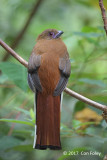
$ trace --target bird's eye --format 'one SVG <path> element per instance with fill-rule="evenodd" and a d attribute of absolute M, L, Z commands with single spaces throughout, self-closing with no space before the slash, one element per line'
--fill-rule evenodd
<path fill-rule="evenodd" d="M 53 32 L 49 32 L 49 35 L 52 36 L 53 34 Z"/>

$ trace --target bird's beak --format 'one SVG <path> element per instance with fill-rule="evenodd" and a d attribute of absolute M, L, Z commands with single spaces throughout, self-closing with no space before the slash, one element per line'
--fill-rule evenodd
<path fill-rule="evenodd" d="M 57 31 L 59 32 L 54 36 L 54 39 L 58 38 L 65 32 L 61 31 Z"/>

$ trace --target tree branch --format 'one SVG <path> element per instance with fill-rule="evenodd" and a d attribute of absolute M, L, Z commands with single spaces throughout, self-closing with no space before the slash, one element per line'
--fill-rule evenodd
<path fill-rule="evenodd" d="M 28 62 L 26 61 L 20 56 L 10 47 L 4 42 L 1 40 L 0 41 L 0 45 L 8 52 L 16 59 L 22 64 L 26 67 L 28 67 Z"/>
<path fill-rule="evenodd" d="M 15 49 L 16 47 L 16 45 L 17 47 L 20 41 L 24 35 L 32 19 L 37 12 L 39 7 L 41 4 L 43 0 L 38 0 L 34 5 L 32 10 L 25 24 L 19 33 L 16 37 L 14 41 L 11 46 L 11 48 Z M 6 52 L 2 60 L 3 61 L 5 61 L 9 58 L 9 54 Z"/>
<path fill-rule="evenodd" d="M 103 4 L 103 0 L 99 0 L 99 5 L 101 10 L 103 22 L 104 22 L 104 28 L 107 36 L 107 21 L 106 12 Z"/>
<path fill-rule="evenodd" d="M 107 109 L 107 106 L 101 104 L 91 100 L 73 91 L 68 88 L 64 88 L 66 89 L 64 91 L 68 94 L 79 100 L 84 102 L 85 103 L 94 107 L 103 111 Z"/>
<path fill-rule="evenodd" d="M 101 104 L 91 100 L 73 91 L 68 88 L 64 88 L 66 89 L 64 91 L 71 96 L 72 96 L 81 101 L 94 107 L 103 111 L 103 115 L 102 115 L 105 120 L 107 121 L 107 106 Z M 28 62 L 21 57 L 11 48 L 4 42 L 1 40 L 0 41 L 0 45 L 8 52 L 16 59 L 27 68 L 28 66 Z"/>

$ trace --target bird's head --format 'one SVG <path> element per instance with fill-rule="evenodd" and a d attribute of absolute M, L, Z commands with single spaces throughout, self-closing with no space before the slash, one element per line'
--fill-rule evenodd
<path fill-rule="evenodd" d="M 37 40 L 46 39 L 51 40 L 52 39 L 56 39 L 60 38 L 60 37 L 63 33 L 63 31 L 58 31 L 55 29 L 48 29 L 44 31 L 38 36 Z"/>

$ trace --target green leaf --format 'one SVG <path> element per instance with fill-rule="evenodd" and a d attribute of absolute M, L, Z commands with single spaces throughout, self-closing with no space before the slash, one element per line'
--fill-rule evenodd
<path fill-rule="evenodd" d="M 61 122 L 61 127 L 60 128 L 62 137 L 64 135 L 72 135 L 73 134 L 73 130 L 72 129 L 67 127 L 67 126 L 62 123 Z"/>
<path fill-rule="evenodd" d="M 97 38 L 98 37 L 103 37 L 104 35 L 105 34 L 99 33 L 95 33 L 93 32 L 89 33 L 85 32 L 87 33 L 83 32 L 74 32 L 73 34 L 77 36 L 86 37 L 86 38 L 93 37 Z"/>
<path fill-rule="evenodd" d="M 6 75 L 2 74 L 1 76 L 0 74 L 0 83 L 2 84 L 8 80 L 8 77 Z"/>
<path fill-rule="evenodd" d="M 85 133 L 89 135 L 90 136 L 92 136 L 96 138 L 98 142 L 102 143 L 107 142 L 107 130 L 103 128 L 103 129 L 100 127 L 88 127 L 87 129 L 86 127 Z"/>
<path fill-rule="evenodd" d="M 81 122 L 77 120 L 73 120 L 72 122 L 73 128 L 77 129 L 80 128 Z"/>
<path fill-rule="evenodd" d="M 33 121 L 35 118 L 35 114 L 33 110 L 31 108 L 30 111 L 30 115 Z"/>
<path fill-rule="evenodd" d="M 107 128 L 107 124 L 105 120 L 103 120 L 101 124 L 101 125 L 105 130 Z"/>
<path fill-rule="evenodd" d="M 69 129 L 66 125 L 65 126 L 62 122 L 61 125 L 60 129 L 63 130 L 69 130 Z"/>
<path fill-rule="evenodd" d="M 107 90 L 103 90 L 102 93 L 103 93 L 107 92 Z"/>
<path fill-rule="evenodd" d="M 32 123 L 33 124 L 35 124 L 35 119 L 32 119 L 26 118 L 24 119 Z"/>
<path fill-rule="evenodd" d="M 7 62 L 1 62 L 0 64 L 0 68 L 5 75 L 9 78 L 9 80 L 13 81 L 15 85 L 16 85 L 23 90 L 26 91 L 28 87 L 27 80 L 27 71 L 25 67 L 24 66 L 13 63 Z"/>
<path fill-rule="evenodd" d="M 33 145 L 31 144 L 27 144 L 29 145 L 22 145 L 14 146 L 13 149 L 17 151 L 24 152 L 31 152 L 33 148 Z"/>
<path fill-rule="evenodd" d="M 81 127 L 82 126 L 87 125 L 96 124 L 96 122 L 81 122 L 77 120 L 73 120 L 72 125 L 73 123 L 73 128 L 77 129 Z"/>
<path fill-rule="evenodd" d="M 76 61 L 74 59 L 70 59 L 70 62 L 73 63 Z"/>
<path fill-rule="evenodd" d="M 20 131 L 19 129 L 17 130 L 14 129 L 12 133 L 12 136 L 14 136 L 18 138 L 23 140 L 31 138 L 30 139 L 32 138 L 30 137 L 34 137 L 34 130 L 35 129 L 31 130 L 27 128 L 24 130 L 20 128 Z"/>
<path fill-rule="evenodd" d="M 74 114 L 79 111 L 83 110 L 85 107 L 85 103 L 81 102 L 82 101 L 77 101 L 74 109 L 73 114 Z"/>
<path fill-rule="evenodd" d="M 0 138 L 0 150 L 4 150 L 8 149 L 12 147 L 14 147 L 20 144 L 22 142 L 20 140 L 10 136 L 2 136 L 4 137 Z"/>
<path fill-rule="evenodd" d="M 22 124 L 33 126 L 35 126 L 31 123 L 26 121 L 17 120 L 13 119 L 0 119 L 0 121 L 5 122 L 9 122 Z"/>
<path fill-rule="evenodd" d="M 33 134 L 31 133 L 35 131 L 30 130 L 26 130 L 20 129 L 22 130 L 16 130 L 14 129 L 13 133 L 19 133 L 23 134 L 21 133 L 26 134 Z"/>
<path fill-rule="evenodd" d="M 80 82 L 86 83 L 90 84 L 95 85 L 102 87 L 106 87 L 106 84 L 104 83 L 100 80 L 91 79 L 87 78 L 81 78 L 77 80 Z"/>
<path fill-rule="evenodd" d="M 30 117 L 30 115 L 29 111 L 26 110 L 21 108 L 15 107 L 15 109 L 19 111 L 24 113 L 25 115 L 29 115 Z"/>
<path fill-rule="evenodd" d="M 95 33 L 99 31 L 99 29 L 94 27 L 89 26 L 85 26 L 82 28 L 82 32 L 88 33 L 91 32 L 89 33 L 94 32 Z"/>

